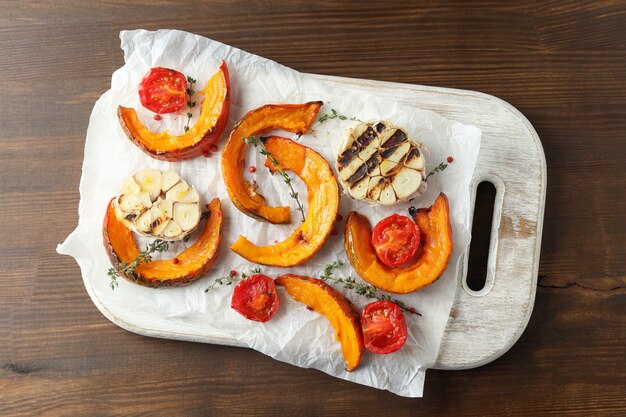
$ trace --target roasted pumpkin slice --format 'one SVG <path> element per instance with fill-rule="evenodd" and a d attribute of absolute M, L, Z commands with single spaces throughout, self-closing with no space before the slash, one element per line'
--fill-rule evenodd
<path fill-rule="evenodd" d="M 296 228 L 286 240 L 270 246 L 258 246 L 251 242 L 246 237 L 242 236 L 230 247 L 234 252 L 254 263 L 272 266 L 288 267 L 300 264 L 311 258 L 322 246 L 332 231 L 339 206 L 339 189 L 332 170 L 324 158 L 312 149 L 299 144 L 289 139 L 274 136 L 263 139 L 267 149 L 273 156 L 281 169 L 290 171 L 297 175 L 306 184 L 308 195 L 308 212 L 305 220 L 300 226 Z M 276 169 L 275 165 L 268 159 L 265 164 L 273 173 Z"/>
<path fill-rule="evenodd" d="M 227 65 L 223 61 L 218 72 L 209 79 L 202 93 L 204 97 L 201 106 L 201 112 L 198 120 L 185 134 L 178 136 L 170 135 L 168 131 L 157 133 L 151 132 L 139 119 L 135 109 L 121 106 L 118 107 L 118 116 L 122 127 L 129 139 L 147 154 L 156 159 L 168 161 L 179 161 L 198 156 L 209 149 L 212 144 L 218 139 L 227 124 L 230 104 L 229 75 Z"/>
<path fill-rule="evenodd" d="M 286 274 L 275 279 L 276 284 L 284 286 L 289 295 L 295 300 L 305 304 L 309 308 L 323 315 L 327 318 L 334 329 L 336 339 L 340 342 L 347 370 L 352 372 L 360 362 L 364 348 L 364 344 L 359 315 L 354 309 L 349 301 L 340 293 L 327 284 L 318 279 L 290 274 Z"/>
<path fill-rule="evenodd" d="M 216 259 L 218 247 L 221 239 L 222 221 L 222 212 L 219 199 L 215 199 L 206 206 L 210 213 L 207 219 L 201 234 L 195 243 L 172 259 L 164 260 L 156 260 L 146 263 L 141 263 L 134 269 L 134 273 L 131 277 L 121 273 L 127 280 L 141 285 L 153 287 L 182 285 L 190 283 L 202 277 L 211 267 Z M 106 210 L 103 226 L 104 245 L 115 268 L 121 262 L 128 264 L 136 258 L 140 251 L 135 242 L 132 232 L 120 221 L 116 218 L 113 199 Z"/>
<path fill-rule="evenodd" d="M 414 218 L 420 230 L 422 249 L 422 255 L 416 263 L 406 267 L 394 268 L 388 267 L 379 260 L 371 243 L 371 228 L 367 218 L 356 212 L 351 212 L 346 222 L 345 231 L 345 248 L 347 256 L 356 272 L 366 281 L 383 290 L 394 293 L 409 293 L 424 287 L 435 281 L 445 270 L 453 250 L 452 234 L 449 216 L 449 207 L 446 195 L 441 193 L 431 208 L 418 210 Z"/>
<path fill-rule="evenodd" d="M 266 205 L 264 197 L 256 192 L 254 187 L 248 182 L 244 180 L 243 171 L 245 164 L 244 152 L 246 145 L 243 139 L 250 137 L 271 129 L 281 129 L 300 134 L 305 133 L 315 120 L 321 106 L 323 102 L 318 101 L 302 104 L 266 105 L 248 112 L 234 128 L 222 153 L 222 168 L 225 184 L 230 197 L 235 206 L 245 214 L 257 219 L 276 224 L 290 222 L 290 207 L 273 207 Z"/>

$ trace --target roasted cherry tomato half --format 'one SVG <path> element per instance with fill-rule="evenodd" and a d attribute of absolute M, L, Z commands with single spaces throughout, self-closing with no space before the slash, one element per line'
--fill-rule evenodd
<path fill-rule="evenodd" d="M 405 344 L 407 337 L 407 328 L 404 316 L 399 306 L 391 301 L 385 300 L 381 300 L 366 305 L 361 316 L 361 323 L 364 339 L 365 346 L 369 351 L 380 354 L 386 354 L 394 352 L 398 350 Z"/>
<path fill-rule="evenodd" d="M 142 80 L 139 87 L 139 95 L 142 105 L 146 108 L 158 114 L 170 113 L 178 111 L 185 106 L 187 97 L 187 82 L 185 76 L 181 73 L 171 69 L 160 67 L 155 67 L 150 70 Z"/>
<path fill-rule="evenodd" d="M 279 301 L 274 280 L 267 276 L 262 274 L 254 274 L 240 281 L 234 289 L 231 302 L 231 307 L 248 319 L 261 322 L 265 322 L 271 319 L 279 308 Z"/>
<path fill-rule="evenodd" d="M 420 232 L 417 224 L 408 217 L 394 214 L 382 220 L 373 228 L 371 242 L 380 261 L 386 265 L 392 267 L 400 266 L 410 260 L 415 254 L 419 246 L 420 240 Z"/>

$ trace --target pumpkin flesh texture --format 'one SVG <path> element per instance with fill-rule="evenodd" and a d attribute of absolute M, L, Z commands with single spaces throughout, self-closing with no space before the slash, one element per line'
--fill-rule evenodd
<path fill-rule="evenodd" d="M 395 268 L 388 267 L 379 260 L 371 243 L 371 227 L 367 218 L 356 212 L 351 212 L 346 223 L 345 232 L 345 248 L 347 256 L 356 272 L 367 282 L 383 290 L 394 293 L 409 293 L 424 287 L 435 281 L 446 269 L 453 250 L 452 234 L 449 216 L 449 207 L 447 197 L 442 192 L 431 208 L 418 210 L 414 217 L 421 233 L 422 255 L 416 263 L 405 267 Z"/>
<path fill-rule="evenodd" d="M 339 189 L 332 170 L 326 160 L 316 152 L 287 138 L 273 136 L 265 140 L 265 146 L 278 163 L 281 169 L 291 171 L 303 180 L 307 187 L 308 201 L 308 211 L 305 221 L 291 233 L 287 239 L 274 245 L 266 246 L 258 246 L 251 242 L 246 237 L 242 236 L 230 247 L 234 252 L 254 263 L 272 266 L 287 267 L 300 264 L 311 258 L 323 245 L 332 231 L 339 207 Z M 265 164 L 273 173 L 278 170 L 268 157 Z"/>
<path fill-rule="evenodd" d="M 318 279 L 291 274 L 287 274 L 277 278 L 276 283 L 285 287 L 289 295 L 295 300 L 305 304 L 328 319 L 335 332 L 335 338 L 340 342 L 347 370 L 352 372 L 360 362 L 364 348 L 364 344 L 359 315 L 344 296 L 329 285 Z"/>
<path fill-rule="evenodd" d="M 222 213 L 219 199 L 215 199 L 205 207 L 211 212 L 205 223 L 203 231 L 196 242 L 188 248 L 174 257 L 179 261 L 175 263 L 170 259 L 156 260 L 146 263 L 142 262 L 134 270 L 134 276 L 121 275 L 130 281 L 141 285 L 153 287 L 181 285 L 191 283 L 204 275 L 212 266 L 216 259 L 218 247 L 221 240 L 222 220 Z M 136 258 L 140 251 L 136 244 L 132 233 L 116 216 L 112 201 L 108 206 L 103 225 L 103 234 L 105 247 L 112 263 L 116 267 L 119 262 L 130 263 Z"/>
<path fill-rule="evenodd" d="M 315 120 L 322 103 L 318 101 L 300 104 L 266 105 L 250 111 L 242 119 L 234 128 L 222 153 L 222 170 L 225 184 L 230 197 L 234 205 L 245 214 L 262 221 L 278 224 L 290 222 L 290 208 L 285 206 L 273 207 L 267 205 L 263 196 L 257 193 L 252 185 L 244 179 L 243 170 L 246 165 L 244 153 L 247 144 L 242 140 L 271 129 L 281 129 L 299 134 L 306 133 L 309 128 Z"/>
<path fill-rule="evenodd" d="M 171 161 L 179 161 L 198 156 L 209 149 L 211 145 L 217 141 L 227 124 L 230 105 L 229 73 L 226 64 L 222 62 L 219 71 L 209 79 L 202 93 L 204 97 L 202 102 L 200 115 L 197 122 L 185 133 L 179 136 L 170 135 L 168 131 L 157 133 L 151 132 L 139 119 L 135 109 L 121 106 L 118 107 L 118 115 L 123 129 L 131 141 L 146 153 L 156 159 Z"/>

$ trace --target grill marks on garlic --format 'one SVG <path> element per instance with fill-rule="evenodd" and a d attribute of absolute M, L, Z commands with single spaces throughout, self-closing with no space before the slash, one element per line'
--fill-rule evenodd
<path fill-rule="evenodd" d="M 199 196 L 196 190 L 181 179 L 180 175 L 172 171 L 162 171 L 154 169 L 142 169 L 124 180 L 121 187 L 121 193 L 114 201 L 116 216 L 130 228 L 144 235 L 170 240 L 177 240 L 181 239 L 193 231 L 198 226 L 200 219 L 200 205 Z"/>
<path fill-rule="evenodd" d="M 420 150 L 420 145 L 412 141 L 407 135 L 405 131 L 387 122 L 380 121 L 360 124 L 349 132 L 340 146 L 337 162 L 340 182 L 348 194 L 356 199 L 369 201 L 387 205 L 391 205 L 407 199 L 420 190 L 424 190 L 422 186 L 425 170 L 425 162 Z"/>

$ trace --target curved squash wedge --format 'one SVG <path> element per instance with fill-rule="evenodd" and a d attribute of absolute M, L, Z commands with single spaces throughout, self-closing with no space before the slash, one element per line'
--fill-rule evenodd
<path fill-rule="evenodd" d="M 272 207 L 266 205 L 264 197 L 256 192 L 251 184 L 243 179 L 243 170 L 245 163 L 244 152 L 246 145 L 242 138 L 253 136 L 271 129 L 282 129 L 287 131 L 301 134 L 306 132 L 315 120 L 320 108 L 323 103 L 319 101 L 302 104 L 266 105 L 248 112 L 234 128 L 222 153 L 222 170 L 226 187 L 230 197 L 235 206 L 245 214 L 259 220 L 277 224 L 290 222 L 290 207 Z"/>
<path fill-rule="evenodd" d="M 345 248 L 347 256 L 356 272 L 366 281 L 383 290 L 394 293 L 409 293 L 424 287 L 435 281 L 446 269 L 453 250 L 452 234 L 449 216 L 449 207 L 446 195 L 441 193 L 431 208 L 418 210 L 414 218 L 420 230 L 423 254 L 415 264 L 400 268 L 391 268 L 383 264 L 377 257 L 374 249 L 371 244 L 371 229 L 368 219 L 356 212 L 351 212 L 346 222 L 345 233 Z"/>
<path fill-rule="evenodd" d="M 273 156 L 278 163 L 281 169 L 291 171 L 303 180 L 306 185 L 308 194 L 308 212 L 305 220 L 286 240 L 270 246 L 258 246 L 249 241 L 246 237 L 242 236 L 231 246 L 232 250 L 249 261 L 259 264 L 271 266 L 287 267 L 300 264 L 311 258 L 323 245 L 332 231 L 339 207 L 339 189 L 332 170 L 326 160 L 316 152 L 311 149 L 286 138 L 272 136 L 263 140 L 267 149 Z M 273 173 L 276 169 L 274 164 L 268 159 L 265 164 Z"/>
<path fill-rule="evenodd" d="M 229 75 L 227 65 L 223 61 L 218 72 L 209 79 L 202 93 L 204 97 L 200 115 L 198 120 L 185 134 L 178 136 L 171 136 L 167 130 L 161 133 L 152 133 L 139 119 L 135 110 L 136 109 L 118 106 L 118 116 L 122 127 L 129 139 L 144 152 L 155 159 L 170 161 L 180 161 L 201 155 L 205 151 L 209 149 L 212 144 L 216 142 L 226 126 L 228 119 L 230 103 Z"/>
<path fill-rule="evenodd" d="M 354 309 L 349 301 L 340 293 L 324 282 L 318 279 L 290 274 L 286 274 L 276 279 L 276 284 L 284 286 L 290 296 L 295 300 L 305 304 L 311 309 L 325 316 L 330 322 L 335 331 L 336 340 L 340 342 L 347 370 L 352 372 L 360 362 L 364 348 L 364 344 L 359 315 Z"/>
<path fill-rule="evenodd" d="M 136 267 L 132 276 L 122 275 L 131 282 L 150 287 L 175 286 L 188 284 L 202 277 L 211 267 L 216 260 L 218 247 L 221 239 L 222 221 L 222 213 L 219 199 L 215 199 L 206 206 L 210 213 L 203 230 L 197 241 L 191 246 L 176 256 L 177 261 L 175 264 L 172 259 L 164 260 L 154 260 L 148 263 L 141 263 Z M 116 217 L 112 201 L 108 206 L 103 225 L 103 236 L 105 248 L 114 267 L 120 262 L 129 263 L 133 261 L 140 252 L 135 242 L 132 232 L 120 221 Z"/>

